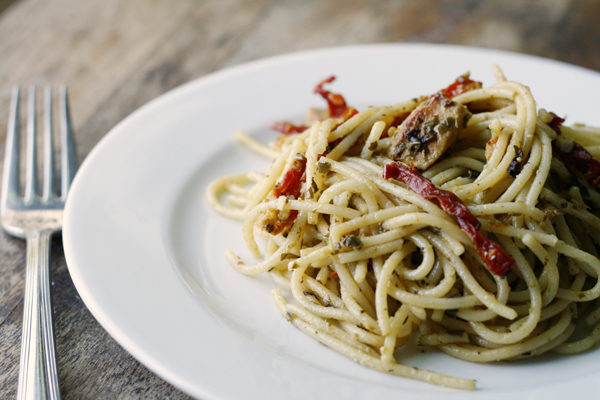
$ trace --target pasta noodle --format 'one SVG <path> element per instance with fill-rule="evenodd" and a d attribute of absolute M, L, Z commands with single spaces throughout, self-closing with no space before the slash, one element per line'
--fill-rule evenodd
<path fill-rule="evenodd" d="M 281 314 L 295 326 L 322 343 L 364 365 L 393 374 L 455 388 L 474 389 L 474 379 L 452 377 L 401 364 L 394 352 L 412 340 L 425 348 L 435 348 L 454 357 L 475 362 L 511 361 L 550 352 L 570 354 L 588 350 L 600 342 L 600 221 L 599 164 L 592 156 L 600 154 L 600 129 L 582 125 L 564 126 L 561 118 L 538 107 L 527 86 L 507 80 L 496 67 L 497 82 L 487 88 L 465 76 L 436 94 L 391 105 L 375 106 L 359 112 L 347 106 L 342 96 L 325 90 L 322 83 L 314 90 L 328 101 L 329 112 L 300 127 L 287 123 L 277 128 L 289 134 L 266 146 L 239 130 L 234 135 L 239 142 L 272 161 L 267 171 L 243 173 L 218 179 L 206 189 L 207 200 L 217 213 L 243 221 L 242 230 L 246 243 L 259 262 L 247 263 L 230 250 L 225 257 L 242 274 L 270 274 L 277 285 L 271 295 Z M 457 118 L 441 117 L 451 106 Z"/>

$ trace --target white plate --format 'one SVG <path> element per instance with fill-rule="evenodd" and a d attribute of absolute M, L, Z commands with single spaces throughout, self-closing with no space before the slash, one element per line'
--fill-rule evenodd
<path fill-rule="evenodd" d="M 246 277 L 231 270 L 221 254 L 227 247 L 243 251 L 240 224 L 215 215 L 206 205 L 202 195 L 209 180 L 230 172 L 264 168 L 265 162 L 233 142 L 232 132 L 239 127 L 267 142 L 277 136 L 266 128 L 276 119 L 301 120 L 308 105 L 323 105 L 312 92 L 315 83 L 333 73 L 338 77 L 332 89 L 343 93 L 350 104 L 359 107 L 398 101 L 435 91 L 466 71 L 487 84 L 494 83 L 491 65 L 500 64 L 508 78 L 528 83 L 540 105 L 568 117 L 567 122 L 585 121 L 600 126 L 600 74 L 553 61 L 496 51 L 437 45 L 373 45 L 318 50 L 281 56 L 234 67 L 185 84 L 142 107 L 114 128 L 91 152 L 77 173 L 66 207 L 63 237 L 69 270 L 80 296 L 104 328 L 129 352 L 157 374 L 189 394 L 205 399 L 299 399 L 350 398 L 507 399 L 526 395 L 530 398 L 587 394 L 600 388 L 600 350 L 570 357 L 549 357 L 521 363 L 480 365 L 459 361 L 439 353 L 407 354 L 403 362 L 449 374 L 477 378 L 478 391 L 467 393 L 392 376 L 364 368 L 310 339 L 281 318 L 269 298 L 270 281 L 262 277 Z"/>

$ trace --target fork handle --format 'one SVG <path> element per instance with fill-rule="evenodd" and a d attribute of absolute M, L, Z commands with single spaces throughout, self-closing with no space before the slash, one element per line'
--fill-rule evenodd
<path fill-rule="evenodd" d="M 49 258 L 51 231 L 29 233 L 27 237 L 26 275 L 21 353 L 19 378 L 17 400 L 34 399 L 60 399 L 54 342 L 49 273 Z"/>

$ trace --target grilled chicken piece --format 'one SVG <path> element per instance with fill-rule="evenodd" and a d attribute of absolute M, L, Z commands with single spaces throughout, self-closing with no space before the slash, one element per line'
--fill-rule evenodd
<path fill-rule="evenodd" d="M 452 100 L 442 93 L 438 92 L 415 108 L 396 130 L 393 135 L 390 151 L 390 157 L 397 161 L 401 161 L 420 169 L 426 169 L 436 161 L 456 139 L 460 131 L 465 128 L 471 115 L 467 107 Z"/>

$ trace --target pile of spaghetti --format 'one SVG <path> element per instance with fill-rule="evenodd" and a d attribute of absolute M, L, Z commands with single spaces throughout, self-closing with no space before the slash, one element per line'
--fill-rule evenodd
<path fill-rule="evenodd" d="M 475 380 L 447 376 L 398 363 L 395 351 L 409 343 L 436 348 L 454 357 L 475 362 L 514 360 L 550 352 L 569 354 L 585 351 L 600 342 L 600 259 L 600 191 L 600 129 L 580 125 L 566 126 L 558 115 L 538 108 L 529 89 L 520 83 L 508 81 L 497 67 L 495 85 L 485 87 L 465 74 L 449 86 L 433 94 L 392 105 L 370 107 L 360 112 L 348 106 L 343 96 L 325 89 L 333 77 L 318 84 L 314 90 L 328 102 L 325 110 L 312 110 L 302 126 L 283 121 L 272 126 L 285 134 L 267 146 L 239 131 L 234 135 L 241 143 L 273 160 L 264 174 L 252 171 L 212 181 L 205 195 L 213 208 L 225 216 L 243 220 L 243 238 L 259 262 L 248 264 L 229 250 L 225 256 L 232 266 L 245 275 L 270 274 L 277 285 L 271 296 L 284 317 L 316 340 L 371 368 L 450 387 L 473 389 Z"/>

